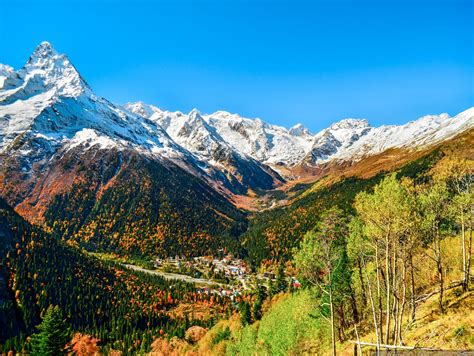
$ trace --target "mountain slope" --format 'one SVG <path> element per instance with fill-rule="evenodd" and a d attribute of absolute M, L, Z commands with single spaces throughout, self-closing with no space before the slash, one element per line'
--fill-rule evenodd
<path fill-rule="evenodd" d="M 195 110 L 187 114 L 166 111 L 140 102 L 118 106 L 95 94 L 66 56 L 56 52 L 46 41 L 38 46 L 24 67 L 16 71 L 5 65 L 0 66 L 0 194 L 23 216 L 65 239 L 70 239 L 87 248 L 151 255 L 162 254 L 202 254 L 223 246 L 237 250 L 240 244 L 239 236 L 247 227 L 247 214 L 236 207 L 271 206 L 285 204 L 285 189 L 292 190 L 293 182 L 286 184 L 285 180 L 296 180 L 307 174 L 312 182 L 330 171 L 333 176 L 347 174 L 363 164 L 370 173 L 379 162 L 367 163 L 398 150 L 397 159 L 403 160 L 474 127 L 474 107 L 450 119 L 447 115 L 428 116 L 402 126 L 371 127 L 366 120 L 345 119 L 314 135 L 299 124 L 289 129 L 221 111 L 204 115 Z"/>
<path fill-rule="evenodd" d="M 156 123 L 166 131 L 174 141 L 197 157 L 201 163 L 202 167 L 216 180 L 220 181 L 226 189 L 238 194 L 246 194 L 248 189 L 259 190 L 266 190 L 274 188 L 285 181 L 278 174 L 269 167 L 248 155 L 237 150 L 226 142 L 219 134 L 201 115 L 196 109 L 185 115 L 180 112 L 174 112 L 162 111 L 153 106 L 139 102 L 126 104 L 125 107 L 135 113 Z"/>

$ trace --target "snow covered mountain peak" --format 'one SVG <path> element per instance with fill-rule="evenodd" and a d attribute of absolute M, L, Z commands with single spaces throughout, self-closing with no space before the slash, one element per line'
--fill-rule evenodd
<path fill-rule="evenodd" d="M 133 149 L 154 157 L 174 159 L 186 159 L 191 155 L 172 140 L 160 126 L 149 120 L 111 103 L 105 99 L 95 95 L 66 56 L 57 52 L 49 43 L 43 42 L 35 50 L 24 67 L 17 71 L 13 71 L 3 68 L 6 73 L 5 84 L 0 90 L 0 152 L 8 150 L 18 137 L 22 137 L 25 152 L 31 152 L 35 146 L 35 159 L 40 159 L 59 149 L 66 150 L 80 146 L 86 148 L 92 146 L 122 149 Z"/>
<path fill-rule="evenodd" d="M 347 118 L 334 123 L 328 128 L 332 130 L 349 129 L 354 129 L 354 130 L 367 128 L 370 127 L 369 122 L 365 119 L 361 119 Z"/>
<path fill-rule="evenodd" d="M 137 115 L 138 115 L 144 118 L 150 118 L 153 114 L 158 113 L 162 113 L 162 110 L 157 107 L 156 106 L 147 104 L 141 101 L 137 101 L 139 102 L 130 102 L 125 104 L 124 107 L 126 109 Z"/>
<path fill-rule="evenodd" d="M 302 137 L 303 136 L 309 136 L 310 134 L 309 130 L 301 124 L 299 123 L 289 129 L 289 133 L 294 136 Z"/>
<path fill-rule="evenodd" d="M 200 120 L 202 120 L 202 116 L 200 112 L 197 108 L 193 108 L 189 113 L 188 116 L 191 121 Z"/>
<path fill-rule="evenodd" d="M 5 80 L 14 70 L 11 66 L 5 65 L 0 63 L 0 89 L 2 89 Z"/>
<path fill-rule="evenodd" d="M 252 119 L 220 110 L 211 114 L 202 114 L 194 108 L 188 115 L 178 112 L 164 112 L 152 115 L 151 120 L 157 122 L 177 142 L 187 149 L 206 159 L 213 156 L 212 152 L 225 147 L 269 165 L 278 170 L 280 166 L 290 167 L 302 164 L 317 165 L 334 159 L 357 160 L 369 155 L 379 153 L 386 149 L 394 147 L 415 147 L 437 142 L 445 138 L 449 138 L 452 133 L 460 132 L 473 126 L 473 113 L 468 110 L 452 118 L 445 114 L 425 116 L 401 126 L 390 126 L 372 127 L 366 119 L 347 118 L 335 123 L 315 134 L 311 134 L 303 125 L 297 124 L 289 129 L 279 126 L 269 124 L 257 118 Z"/>
<path fill-rule="evenodd" d="M 29 61 L 28 59 L 28 64 L 32 64 L 32 65 L 36 64 L 43 63 L 54 57 L 59 56 L 58 52 L 57 52 L 49 42 L 45 41 L 38 45 L 34 51 L 31 55 Z"/>
<path fill-rule="evenodd" d="M 216 169 L 222 177 L 236 173 L 235 177 L 262 177 L 262 167 L 267 164 L 284 175 L 288 168 L 300 165 L 316 166 L 329 161 L 354 161 L 396 147 L 411 149 L 436 143 L 452 137 L 474 126 L 474 107 L 452 118 L 446 114 L 425 116 L 401 126 L 389 125 L 374 128 L 364 119 L 344 119 L 315 134 L 300 124 L 287 128 L 267 123 L 258 118 L 248 118 L 221 110 L 211 114 L 202 114 L 195 108 L 188 113 L 164 111 L 155 106 L 140 102 L 128 103 L 121 107 L 95 95 L 66 56 L 57 52 L 48 42 L 43 42 L 35 50 L 24 67 L 16 71 L 11 67 L 0 64 L 0 152 L 4 152 L 24 141 L 23 152 L 35 152 L 39 159 L 59 149 L 82 147 L 115 147 L 119 149 L 130 148 L 153 157 L 175 159 L 190 165 L 199 162 L 199 169 Z"/>
<path fill-rule="evenodd" d="M 17 99 L 25 100 L 40 92 L 44 93 L 49 92 L 49 97 L 56 97 L 60 96 L 69 97 L 77 97 L 84 93 L 91 94 L 90 88 L 69 60 L 67 56 L 59 53 L 53 48 L 49 42 L 42 42 L 32 53 L 24 67 L 15 72 L 11 71 L 4 80 L 2 89 L 6 91 L 0 95 L 0 100 L 5 100 L 9 97 L 13 96 Z"/>

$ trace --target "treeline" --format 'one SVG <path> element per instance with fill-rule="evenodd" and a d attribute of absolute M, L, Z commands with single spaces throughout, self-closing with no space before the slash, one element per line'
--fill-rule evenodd
<path fill-rule="evenodd" d="M 162 335 L 183 337 L 186 329 L 192 325 L 211 326 L 218 316 L 229 311 L 231 307 L 229 299 L 214 295 L 198 293 L 193 285 L 182 282 L 171 282 L 157 276 L 131 271 L 113 263 L 106 263 L 95 258 L 84 255 L 81 251 L 51 237 L 40 230 L 29 225 L 0 200 L 0 231 L 5 238 L 1 238 L 0 273 L 0 309 L 0 352 L 30 350 L 32 345 L 27 338 L 36 333 L 42 316 L 50 306 L 57 305 L 72 331 L 87 334 L 99 339 L 104 350 L 113 348 L 120 350 L 127 354 L 136 351 L 138 347 L 146 350 L 153 338 Z M 181 303 L 203 303 L 209 306 L 212 317 L 203 321 L 194 319 L 192 315 L 174 315 L 171 310 Z"/>
<path fill-rule="evenodd" d="M 469 290 L 469 274 L 472 258 L 472 229 L 474 209 L 474 161 L 445 157 L 428 173 L 415 179 L 405 177 L 399 178 L 394 174 L 388 175 L 371 190 L 357 194 L 351 215 L 336 207 L 325 210 L 314 228 L 306 234 L 299 248 L 294 250 L 294 264 L 298 269 L 302 280 L 308 285 L 314 286 L 319 295 L 317 299 L 321 316 L 327 319 L 332 328 L 332 342 L 334 354 L 336 339 L 344 341 L 348 334 L 356 338 L 361 328 L 375 331 L 376 344 L 403 344 L 403 324 L 415 320 L 420 293 L 427 290 L 437 292 L 439 313 L 445 313 L 444 292 L 446 288 L 446 259 L 449 247 L 446 240 L 456 238 L 460 259 L 459 281 L 464 292 Z M 422 280 L 425 275 L 431 275 L 431 281 Z"/>

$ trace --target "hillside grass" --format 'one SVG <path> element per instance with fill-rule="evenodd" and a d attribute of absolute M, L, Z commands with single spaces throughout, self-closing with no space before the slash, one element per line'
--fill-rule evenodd
<path fill-rule="evenodd" d="M 223 320 L 216 324 L 196 346 L 195 351 L 200 355 L 238 355 L 242 356 L 253 355 L 279 355 L 312 354 L 326 347 L 326 340 L 329 340 L 329 328 L 325 321 L 321 320 L 315 308 L 314 299 L 310 290 L 306 289 L 291 294 L 285 293 L 274 297 L 262 319 L 250 325 L 242 326 L 238 314 L 227 320 Z M 216 338 L 228 327 L 231 332 L 230 338 L 215 343 Z"/>

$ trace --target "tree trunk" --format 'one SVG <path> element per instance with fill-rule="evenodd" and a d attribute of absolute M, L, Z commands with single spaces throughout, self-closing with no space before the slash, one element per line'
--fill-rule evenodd
<path fill-rule="evenodd" d="M 398 325 L 398 321 L 399 303 L 398 298 L 394 298 L 392 302 L 393 307 L 392 308 L 393 330 L 392 328 L 391 335 L 393 343 L 394 344 L 396 344 L 396 339 L 398 335 L 397 332 Z"/>
<path fill-rule="evenodd" d="M 385 239 L 385 264 L 386 296 L 386 323 L 385 330 L 386 344 L 390 344 L 390 334 L 391 312 L 390 306 L 391 296 L 391 292 L 390 269 L 390 260 L 391 262 L 390 254 L 390 249 L 389 238 L 388 233 Z"/>
<path fill-rule="evenodd" d="M 355 294 L 352 288 L 350 286 L 350 296 L 352 308 L 354 323 L 359 323 L 360 319 L 356 301 Z"/>
<path fill-rule="evenodd" d="M 399 345 L 403 345 L 402 332 L 402 324 L 406 301 L 406 294 L 407 288 L 406 275 L 407 263 L 404 259 L 403 263 L 402 276 L 403 285 L 402 283 L 402 298 L 400 310 L 399 312 L 398 323 L 397 337 Z"/>
<path fill-rule="evenodd" d="M 335 356 L 336 356 L 336 350 L 335 331 L 334 311 L 334 309 L 332 297 L 332 288 L 330 285 L 329 292 L 330 305 L 331 319 L 331 326 L 332 346 L 332 355 Z"/>
<path fill-rule="evenodd" d="M 359 257 L 357 261 L 358 265 L 358 271 L 359 279 L 361 287 L 361 291 L 362 307 L 360 313 L 360 319 L 363 319 L 363 312 L 365 305 L 366 307 L 367 299 L 365 287 L 365 284 L 363 280 L 362 268 L 361 261 L 361 257 Z"/>
<path fill-rule="evenodd" d="M 437 268 L 439 280 L 439 284 L 440 288 L 438 304 L 439 304 L 439 309 L 441 314 L 444 314 L 443 300 L 444 288 L 444 279 L 442 265 L 441 247 L 441 243 L 438 235 L 437 237 L 437 253 L 436 251 L 437 259 L 436 257 Z"/>
<path fill-rule="evenodd" d="M 471 210 L 471 215 L 469 221 L 469 242 L 467 252 L 467 264 L 466 268 L 467 270 L 467 284 L 466 288 L 469 290 L 470 275 L 470 271 L 472 254 L 472 226 L 474 210 L 473 206 Z"/>
<path fill-rule="evenodd" d="M 399 305 L 399 300 L 398 291 L 399 287 L 397 283 L 397 277 L 398 273 L 397 268 L 398 267 L 397 262 L 398 258 L 397 251 L 396 245 L 392 246 L 393 251 L 392 264 L 391 263 L 392 271 L 392 309 L 392 318 L 394 325 L 391 334 L 394 341 L 397 335 L 396 332 L 398 311 Z"/>
<path fill-rule="evenodd" d="M 467 268 L 466 244 L 465 227 L 464 214 L 465 213 L 461 212 L 461 233 L 462 245 L 463 269 L 463 291 L 466 292 L 468 291 L 469 277 L 469 272 Z"/>
<path fill-rule="evenodd" d="M 381 281 L 380 283 L 381 273 L 380 262 L 378 252 L 378 247 L 376 243 L 375 247 L 376 267 L 377 292 L 378 308 L 378 315 L 379 337 L 380 337 L 379 344 L 383 339 L 383 328 L 382 324 L 383 318 L 382 299 L 381 292 Z"/>
<path fill-rule="evenodd" d="M 444 279 L 442 271 L 442 267 L 440 263 L 438 261 L 438 273 L 440 281 L 439 282 L 440 286 L 439 299 L 438 301 L 440 313 L 443 314 L 444 314 L 443 300 L 444 284 Z"/>
<path fill-rule="evenodd" d="M 379 332 L 379 327 L 377 319 L 377 314 L 373 296 L 369 277 L 364 258 L 362 256 L 362 261 L 366 276 L 368 289 L 369 298 L 371 306 L 373 318 L 374 328 L 376 337 L 377 345 L 377 355 L 379 354 L 380 348 L 381 338 Z"/>
<path fill-rule="evenodd" d="M 415 281 L 414 272 L 413 257 L 413 253 L 410 249 L 410 266 L 411 286 L 411 321 L 414 322 L 416 317 L 416 308 Z"/>
<path fill-rule="evenodd" d="M 345 331 L 347 327 L 347 323 L 345 318 L 344 305 L 340 305 L 338 308 L 339 320 L 339 325 L 338 332 L 339 336 L 339 340 L 342 344 L 345 340 L 345 334 L 344 329 Z"/>

